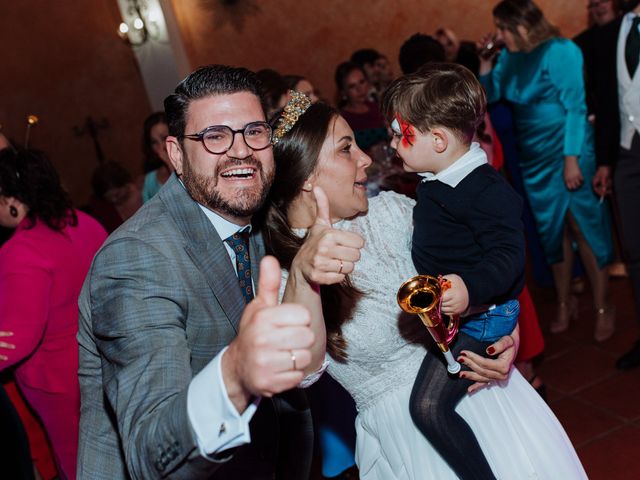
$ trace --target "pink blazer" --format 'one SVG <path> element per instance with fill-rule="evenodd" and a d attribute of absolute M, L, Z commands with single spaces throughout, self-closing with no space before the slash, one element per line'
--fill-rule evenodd
<path fill-rule="evenodd" d="M 0 330 L 13 331 L 14 335 L 6 340 L 16 345 L 16 351 L 7 351 L 9 360 L 0 364 L 2 370 L 20 362 L 15 373 L 20 382 L 42 390 L 55 392 L 61 387 L 66 387 L 70 376 L 60 372 L 72 372 L 76 378 L 77 362 L 78 296 L 93 257 L 106 238 L 106 233 L 100 224 L 88 215 L 78 211 L 78 225 L 59 232 L 52 230 L 43 222 L 37 221 L 34 227 L 29 229 L 27 218 L 18 226 L 15 233 L 0 250 Z"/>
<path fill-rule="evenodd" d="M 93 257 L 108 235 L 101 225 L 87 214 L 77 211 L 78 225 L 56 232 L 39 220 L 32 228 L 26 228 L 30 221 L 26 218 L 17 228 L 14 234 L 0 249 L 0 330 L 11 331 L 15 334 L 5 340 L 16 345 L 16 349 L 3 351 L 10 360 L 0 362 L 0 371 L 15 366 L 15 377 L 27 401 L 41 417 L 50 439 L 62 478 L 75 478 L 75 452 L 77 448 L 77 427 L 79 416 L 78 347 L 76 336 L 78 329 L 78 297 Z"/>

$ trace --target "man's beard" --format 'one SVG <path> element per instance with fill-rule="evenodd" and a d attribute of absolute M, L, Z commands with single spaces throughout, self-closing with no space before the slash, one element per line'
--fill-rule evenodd
<path fill-rule="evenodd" d="M 183 159 L 184 170 L 182 180 L 188 192 L 195 201 L 214 211 L 240 218 L 252 216 L 261 208 L 265 201 L 274 178 L 275 169 L 265 173 L 261 163 L 253 157 L 241 160 L 229 159 L 222 163 L 218 164 L 212 176 L 198 174 L 192 169 L 188 158 Z M 234 165 L 248 165 L 255 167 L 257 176 L 262 180 L 259 185 L 246 188 L 241 188 L 231 194 L 234 198 L 224 198 L 217 188 L 220 171 Z"/>

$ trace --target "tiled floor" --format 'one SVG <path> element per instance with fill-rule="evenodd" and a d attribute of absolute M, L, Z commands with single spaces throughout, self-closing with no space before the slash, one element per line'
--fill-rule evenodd
<path fill-rule="evenodd" d="M 640 330 L 633 316 L 630 284 L 626 278 L 616 278 L 611 280 L 611 289 L 613 300 L 617 307 L 617 330 L 613 337 L 604 343 L 598 344 L 592 338 L 595 318 L 589 289 L 580 295 L 579 318 L 573 322 L 567 332 L 557 335 L 548 334 L 548 324 L 555 314 L 555 297 L 553 289 L 539 288 L 529 284 L 536 305 L 546 341 L 546 349 L 537 367 L 537 372 L 546 383 L 549 404 L 560 420 L 576 448 L 590 480 L 640 480 L 640 368 L 627 372 L 621 372 L 615 369 L 615 360 L 630 348 L 640 334 Z M 322 479 L 316 465 L 312 479 Z"/>
<path fill-rule="evenodd" d="M 617 330 L 612 338 L 600 345 L 592 339 L 594 323 L 594 315 L 589 290 L 580 296 L 579 317 L 564 334 L 548 335 L 548 325 L 555 312 L 555 297 L 552 289 L 531 288 L 546 340 L 546 349 L 537 371 L 544 380 L 547 386 L 549 404 L 564 426 L 576 449 L 591 480 L 623 480 L 640 479 L 640 369 L 624 372 L 616 370 L 614 364 L 616 359 L 630 348 L 640 334 L 638 326 L 634 319 L 629 281 L 624 278 L 615 278 L 610 282 L 613 300 L 617 307 Z"/>

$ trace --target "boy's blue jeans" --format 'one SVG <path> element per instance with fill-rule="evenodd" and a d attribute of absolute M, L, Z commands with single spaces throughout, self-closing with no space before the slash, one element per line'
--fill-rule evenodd
<path fill-rule="evenodd" d="M 461 323 L 460 330 L 470 336 L 477 340 L 492 343 L 502 337 L 511 334 L 517 323 L 520 310 L 520 306 L 517 300 L 513 299 L 501 304 L 490 310 L 461 319 Z"/>

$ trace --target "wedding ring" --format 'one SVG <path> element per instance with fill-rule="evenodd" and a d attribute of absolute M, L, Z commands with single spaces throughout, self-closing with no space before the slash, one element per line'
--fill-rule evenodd
<path fill-rule="evenodd" d="M 292 369 L 293 371 L 297 370 L 296 365 L 296 357 L 293 351 L 294 350 L 290 350 L 291 359 L 292 363 Z"/>
<path fill-rule="evenodd" d="M 344 265 L 342 260 L 340 260 L 340 266 L 338 272 L 338 274 L 341 274 L 343 269 Z"/>

